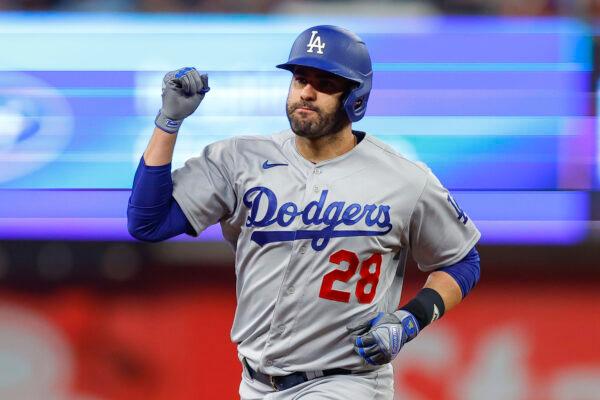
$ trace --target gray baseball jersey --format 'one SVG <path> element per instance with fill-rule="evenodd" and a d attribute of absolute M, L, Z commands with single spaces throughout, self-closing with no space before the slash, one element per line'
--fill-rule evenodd
<path fill-rule="evenodd" d="M 421 270 L 429 271 L 457 262 L 464 257 L 477 242 L 480 234 L 469 217 L 462 211 L 429 169 L 404 158 L 387 145 L 369 135 L 350 151 L 334 159 L 314 164 L 303 158 L 295 148 L 295 134 L 289 130 L 272 136 L 237 137 L 207 145 L 201 156 L 188 160 L 183 167 L 173 172 L 174 188 L 173 195 L 197 233 L 220 221 L 224 237 L 235 249 L 237 308 L 231 333 L 232 340 L 237 343 L 240 356 L 246 357 L 252 367 L 272 375 L 337 368 L 372 369 L 354 352 L 345 327 L 353 319 L 372 311 L 394 312 L 398 307 L 407 253 L 409 249 Z"/>

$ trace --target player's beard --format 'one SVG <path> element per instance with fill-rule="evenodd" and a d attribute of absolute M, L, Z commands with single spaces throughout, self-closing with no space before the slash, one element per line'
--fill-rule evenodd
<path fill-rule="evenodd" d="M 293 104 L 287 104 L 286 109 L 286 113 L 292 130 L 296 135 L 310 139 L 322 137 L 336 133 L 342 130 L 344 126 L 350 123 L 344 109 L 340 103 L 334 112 L 327 113 L 307 102 L 300 101 Z M 317 118 L 301 118 L 294 112 L 300 108 L 308 108 L 316 113 Z"/>

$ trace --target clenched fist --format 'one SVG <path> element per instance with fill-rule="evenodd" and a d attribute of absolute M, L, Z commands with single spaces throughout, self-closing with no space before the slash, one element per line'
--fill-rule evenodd
<path fill-rule="evenodd" d="M 205 95 L 210 89 L 208 85 L 208 75 L 199 73 L 194 67 L 188 67 L 174 71 L 168 72 L 163 79 L 162 90 L 162 106 L 155 120 L 155 123 L 157 127 L 169 133 L 177 133 L 184 119 L 192 114 L 197 108 L 203 99 Z"/>
<path fill-rule="evenodd" d="M 419 332 L 419 328 L 418 323 L 412 314 L 403 310 L 399 310 L 394 313 L 372 312 L 351 322 L 347 327 L 356 353 L 360 356 L 368 363 L 374 365 L 382 365 L 390 362 L 397 356 L 404 344 L 416 337 Z"/>

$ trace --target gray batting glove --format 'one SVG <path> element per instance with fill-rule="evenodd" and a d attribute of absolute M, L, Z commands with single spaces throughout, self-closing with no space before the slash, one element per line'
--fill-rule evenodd
<path fill-rule="evenodd" d="M 393 313 L 372 312 L 351 322 L 347 327 L 356 353 L 360 356 L 368 363 L 372 365 L 382 365 L 390 362 L 397 356 L 404 344 L 416 337 L 419 332 L 419 326 L 414 316 L 408 312 L 403 310 L 399 310 Z"/>
<path fill-rule="evenodd" d="M 187 67 L 174 71 L 168 72 L 163 79 L 162 90 L 162 106 L 155 120 L 156 126 L 164 131 L 172 134 L 177 133 L 184 119 L 194 113 L 206 94 L 210 89 L 208 85 L 208 76 L 205 74 L 200 75 L 196 69 L 191 67 Z"/>

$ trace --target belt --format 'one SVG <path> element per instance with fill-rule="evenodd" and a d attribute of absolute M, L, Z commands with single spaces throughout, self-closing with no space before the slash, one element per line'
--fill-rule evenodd
<path fill-rule="evenodd" d="M 282 391 L 288 389 L 305 382 L 319 377 L 335 375 L 347 375 L 352 373 L 352 371 L 340 368 L 329 369 L 320 371 L 302 372 L 295 372 L 291 374 L 282 376 L 274 376 L 265 374 L 255 370 L 250 367 L 245 358 L 244 357 L 243 362 L 246 369 L 251 378 L 271 387 L 277 391 Z"/>

